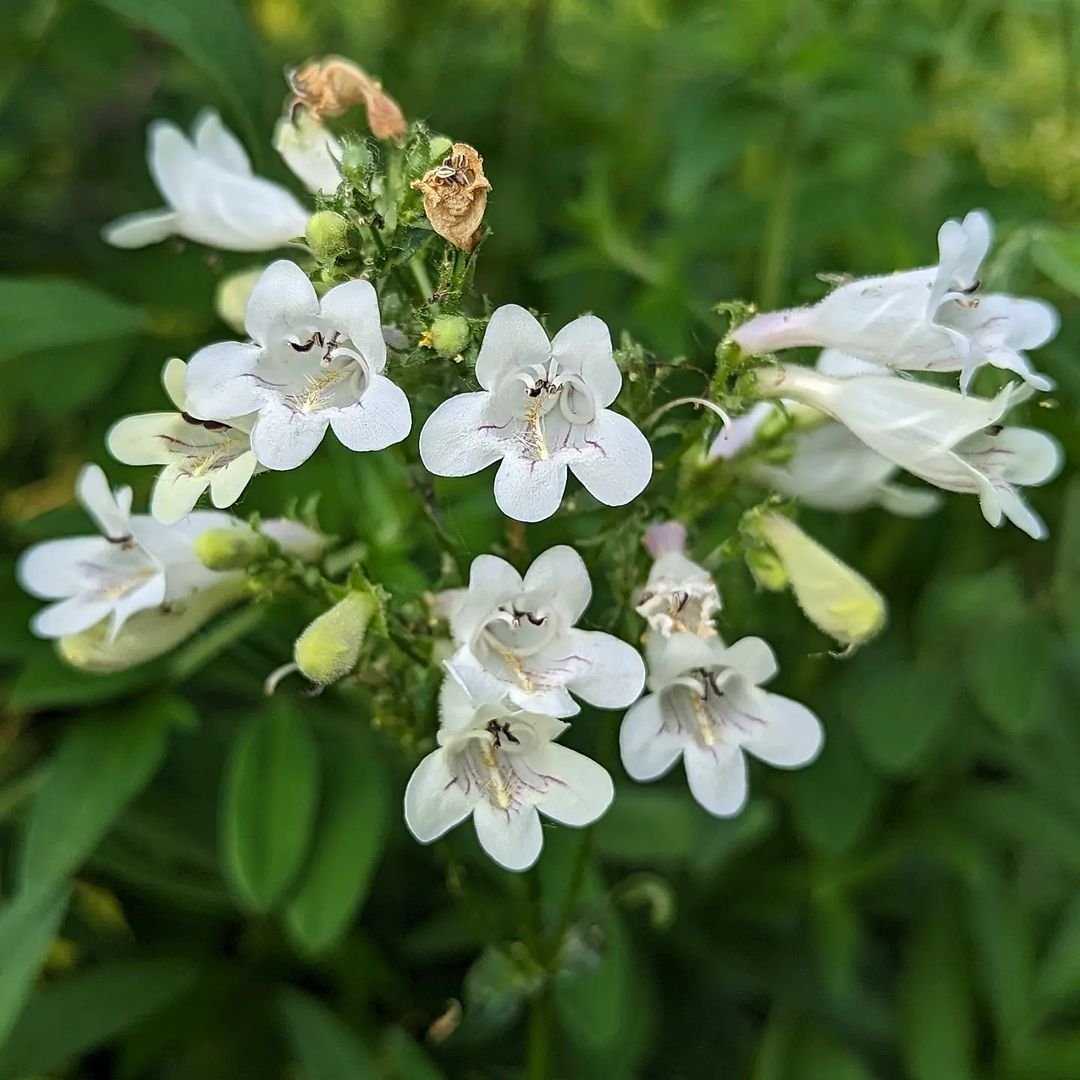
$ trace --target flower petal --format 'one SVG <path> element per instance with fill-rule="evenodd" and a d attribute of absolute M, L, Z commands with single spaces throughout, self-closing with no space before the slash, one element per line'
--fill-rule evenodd
<path fill-rule="evenodd" d="M 241 176 L 250 176 L 252 171 L 249 158 L 243 146 L 233 133 L 226 128 L 217 111 L 207 107 L 198 114 L 192 128 L 192 137 L 196 150 L 202 155 L 228 171 Z"/>
<path fill-rule="evenodd" d="M 181 213 L 190 200 L 191 194 L 198 190 L 202 172 L 197 152 L 184 133 L 174 123 L 158 120 L 150 125 L 148 131 L 147 163 L 155 184 L 170 207 Z"/>
<path fill-rule="evenodd" d="M 371 283 L 365 280 L 352 280 L 330 289 L 322 298 L 320 308 L 323 319 L 333 326 L 341 328 L 368 363 L 372 372 L 382 372 L 386 363 L 386 344 L 382 332 L 377 294 Z"/>
<path fill-rule="evenodd" d="M 737 815 L 745 805 L 748 793 L 747 775 L 745 758 L 741 750 L 735 747 L 721 745 L 708 751 L 692 742 L 685 747 L 683 758 L 688 784 L 695 800 L 709 813 L 719 817 L 731 817 Z"/>
<path fill-rule="evenodd" d="M 746 637 L 737 641 L 725 649 L 718 662 L 736 669 L 752 684 L 759 685 L 770 679 L 779 671 L 775 655 L 769 644 L 759 637 Z"/>
<path fill-rule="evenodd" d="M 551 344 L 544 329 L 534 316 L 520 305 L 510 304 L 499 307 L 493 314 L 486 330 L 475 365 L 475 375 L 480 385 L 486 390 L 492 390 L 503 373 L 536 364 L 546 364 L 551 357 Z"/>
<path fill-rule="evenodd" d="M 157 209 L 127 214 L 107 224 L 102 230 L 102 238 L 108 244 L 123 249 L 136 249 L 163 241 L 178 232 L 180 219 L 178 214 L 170 209 Z"/>
<path fill-rule="evenodd" d="M 158 573 L 148 579 L 137 588 L 122 595 L 113 605 L 109 639 L 113 640 L 131 616 L 141 611 L 159 606 L 165 600 L 166 588 L 166 574 Z"/>
<path fill-rule="evenodd" d="M 404 811 L 405 823 L 416 839 L 422 843 L 430 843 L 464 820 L 472 810 L 474 799 L 465 789 L 461 781 L 449 768 L 449 756 L 445 750 L 439 749 L 429 754 L 419 763 L 409 779 L 404 796 Z"/>
<path fill-rule="evenodd" d="M 185 375 L 185 395 L 191 414 L 200 418 L 223 421 L 257 411 L 266 400 L 266 393 L 257 372 L 261 351 L 257 345 L 234 342 L 221 342 L 199 349 L 188 363 Z"/>
<path fill-rule="evenodd" d="M 505 450 L 489 420 L 489 405 L 492 398 L 486 391 L 457 395 L 441 403 L 429 417 L 421 431 L 419 441 L 419 452 L 425 468 L 434 475 L 459 477 L 476 473 L 501 458 Z"/>
<path fill-rule="evenodd" d="M 151 502 L 151 513 L 156 520 L 167 525 L 176 523 L 192 511 L 208 485 L 210 479 L 208 475 L 194 476 L 172 467 L 162 470 L 154 486 Z"/>
<path fill-rule="evenodd" d="M 329 425 L 327 417 L 319 412 L 307 413 L 291 409 L 278 401 L 270 401 L 264 405 L 251 432 L 251 447 L 259 463 L 271 470 L 286 471 L 299 467 L 313 454 L 320 444 Z"/>
<path fill-rule="evenodd" d="M 511 453 L 504 457 L 495 478 L 494 487 L 495 501 L 502 513 L 521 522 L 533 522 L 543 520 L 553 515 L 561 503 L 565 489 L 567 470 L 566 464 L 555 459 L 541 460 L 528 459 L 517 453 Z"/>
<path fill-rule="evenodd" d="M 33 596 L 43 599 L 56 599 L 74 596 L 86 586 L 84 564 L 97 562 L 108 547 L 108 542 L 99 536 L 58 539 L 35 544 L 21 555 L 16 566 L 16 576 L 21 588 Z"/>
<path fill-rule="evenodd" d="M 177 356 L 166 361 L 162 371 L 162 383 L 166 393 L 173 405 L 179 410 L 187 411 L 187 404 L 185 392 L 186 370 L 186 362 Z"/>
<path fill-rule="evenodd" d="M 648 440 L 631 420 L 606 408 L 598 413 L 584 452 L 569 462 L 570 469 L 595 499 L 609 506 L 619 506 L 627 504 L 643 492 L 651 479 L 653 466 L 653 454 Z"/>
<path fill-rule="evenodd" d="M 614 359 L 609 328 L 600 318 L 587 314 L 571 322 L 558 331 L 551 343 L 551 353 L 561 366 L 580 374 L 596 396 L 598 406 L 605 408 L 613 402 L 621 389 L 622 381 L 621 373 Z"/>
<path fill-rule="evenodd" d="M 473 817 L 477 836 L 483 849 L 494 861 L 509 871 L 525 871 L 536 862 L 542 849 L 543 839 L 538 813 L 534 806 L 528 806 L 515 810 L 498 810 L 485 797 L 476 804 Z"/>
<path fill-rule="evenodd" d="M 115 423 L 106 434 L 106 445 L 109 453 L 117 460 L 129 465 L 165 465 L 174 459 L 169 444 L 187 425 L 180 414 L 173 412 L 160 412 L 125 417 Z"/>
<path fill-rule="evenodd" d="M 820 752 L 824 739 L 822 726 L 816 715 L 804 705 L 781 695 L 763 692 L 765 707 L 763 713 L 764 725 L 755 729 L 755 734 L 744 743 L 745 749 L 761 760 L 778 767 L 795 768 L 809 764 Z"/>
<path fill-rule="evenodd" d="M 635 781 L 644 782 L 654 780 L 670 770 L 683 750 L 684 739 L 678 732 L 667 727 L 662 709 L 662 695 L 650 694 L 635 703 L 627 712 L 622 722 L 619 735 L 621 759 L 627 772 Z"/>
<path fill-rule="evenodd" d="M 569 826 L 581 827 L 593 823 L 605 813 L 614 798 L 614 788 L 611 776 L 599 763 L 585 755 L 555 743 L 550 743 L 529 758 L 529 765 L 546 778 L 549 786 L 537 801 L 537 808 L 546 816 Z"/>
<path fill-rule="evenodd" d="M 320 303 L 313 286 L 305 273 L 292 261 L 281 259 L 270 264 L 257 281 L 249 299 L 245 319 L 245 327 L 252 340 L 264 346 L 277 339 L 312 326 L 320 312 Z M 231 415 L 252 411 L 250 407 Z"/>
<path fill-rule="evenodd" d="M 257 461 L 253 452 L 249 451 L 240 455 L 223 468 L 213 471 L 210 475 L 210 485 L 211 501 L 215 507 L 222 509 L 232 506 L 237 501 L 252 477 L 257 466 Z"/>
<path fill-rule="evenodd" d="M 489 554 L 483 554 L 476 557 L 471 564 L 468 589 L 450 617 L 451 630 L 456 641 L 463 644 L 469 642 L 480 627 L 493 613 L 498 606 L 512 599 L 524 590 L 521 577 L 511 564 L 500 558 Z"/>
<path fill-rule="evenodd" d="M 580 673 L 576 673 L 567 683 L 569 689 L 590 704 L 603 708 L 625 708 L 639 697 L 644 686 L 646 674 L 644 662 L 636 649 L 612 635 L 601 632 L 574 629 L 569 634 L 574 658 L 584 661 Z"/>
<path fill-rule="evenodd" d="M 75 596 L 44 608 L 31 619 L 30 628 L 35 635 L 42 638 L 57 639 L 82 632 L 106 618 L 112 609 L 112 605 L 106 601 Z"/>
<path fill-rule="evenodd" d="M 404 391 L 389 379 L 381 375 L 375 375 L 358 403 L 345 408 L 330 410 L 330 426 L 339 441 L 353 451 L 376 451 L 400 442 L 408 436 L 412 422 L 409 401 Z"/>
<path fill-rule="evenodd" d="M 524 578 L 524 589 L 528 592 L 535 591 L 558 597 L 564 608 L 571 625 L 578 621 L 590 602 L 592 593 L 591 584 L 584 561 L 576 551 L 567 545 L 558 545 L 548 549 L 536 558 L 527 571 Z"/>
<path fill-rule="evenodd" d="M 130 487 L 118 488 L 115 493 L 110 489 L 106 476 L 99 466 L 91 464 L 83 467 L 77 478 L 76 489 L 78 500 L 98 526 L 104 536 L 114 539 L 122 538 L 130 534 L 130 512 L 132 492 Z"/>

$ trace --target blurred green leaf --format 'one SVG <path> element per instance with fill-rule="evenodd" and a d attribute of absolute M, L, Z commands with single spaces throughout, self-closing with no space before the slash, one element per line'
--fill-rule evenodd
<path fill-rule="evenodd" d="M 131 696 L 132 692 L 152 679 L 152 669 L 142 666 L 111 674 L 93 674 L 78 670 L 63 662 L 51 647 L 36 651 L 17 676 L 10 692 L 9 702 L 11 709 L 32 712 L 64 708 L 85 707 L 109 700 Z"/>
<path fill-rule="evenodd" d="M 306 1080 L 364 1080 L 368 1077 L 375 1079 L 383 1075 L 359 1037 L 336 1015 L 314 997 L 292 988 L 280 990 L 277 999 L 291 1047 Z"/>
<path fill-rule="evenodd" d="M 336 944 L 365 897 L 385 839 L 389 817 L 390 794 L 386 785 L 384 763 L 368 739 L 364 744 L 350 732 L 328 738 L 323 763 L 322 803 L 316 823 L 308 862 L 301 879 L 285 911 L 285 925 L 295 943 L 303 951 L 316 956 Z"/>
<path fill-rule="evenodd" d="M 297 874 L 308 848 L 319 795 L 319 754 L 303 718 L 294 702 L 276 698 L 264 712 L 249 719 L 238 729 L 231 748 L 221 795 L 221 845 L 226 878 L 239 901 L 253 912 L 265 912 L 272 908 Z"/>
<path fill-rule="evenodd" d="M 861 1080 L 873 1080 L 873 1074 L 865 1062 L 853 1051 L 841 1043 L 829 1032 L 817 1026 L 811 1026 L 801 1032 L 790 1053 L 790 1068 L 782 1074 L 784 1080 Z M 945 1080 L 946 1073 L 938 1075 L 938 1080 Z"/>
<path fill-rule="evenodd" d="M 1075 897 L 1069 902 L 1056 925 L 1038 968 L 1034 986 L 1034 1001 L 1044 1013 L 1065 1007 L 1080 999 L 1080 897 Z"/>
<path fill-rule="evenodd" d="M 111 341 L 140 332 L 145 318 L 140 310 L 82 283 L 51 278 L 21 278 L 1 277 L 0 282 L 0 324 L 5 328 L 0 340 L 0 362 L 50 348 L 71 347 L 102 341 Z"/>
<path fill-rule="evenodd" d="M 196 966 L 183 960 L 123 960 L 106 962 L 41 988 L 32 998 L 0 1053 L 0 1074 L 5 1080 L 57 1070 L 85 1051 L 101 1046 L 160 1010 L 193 986 L 197 972 Z"/>
<path fill-rule="evenodd" d="M 1032 258 L 1038 268 L 1056 284 L 1067 291 L 1080 296 L 1080 232 L 1053 230 L 1047 230 L 1040 233 L 1033 241 L 1031 247 Z"/>
<path fill-rule="evenodd" d="M 694 852 L 700 811 L 688 796 L 684 787 L 668 789 L 633 786 L 621 791 L 608 812 L 595 826 L 594 837 L 597 850 L 607 858 L 629 863 L 666 864 L 683 862 Z"/>
<path fill-rule="evenodd" d="M 386 1068 L 387 1080 L 442 1080 L 443 1074 L 418 1044 L 400 1027 L 390 1026 L 384 1030 L 381 1046 L 381 1059 Z"/>

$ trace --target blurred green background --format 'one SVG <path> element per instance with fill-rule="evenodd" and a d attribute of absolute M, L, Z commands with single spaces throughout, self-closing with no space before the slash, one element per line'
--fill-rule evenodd
<path fill-rule="evenodd" d="M 1071 0 L 767 0 L 723 4 L 681 0 L 492 0 L 439 4 L 410 0 L 2 0 L 0 53 L 0 559 L 0 898 L 0 1031 L 0 1078 L 509 1077 L 522 1075 L 532 1023 L 532 1075 L 954 1080 L 1077 1080 L 1080 1069 L 1080 740 L 1073 699 L 1080 683 L 1080 485 L 1075 477 L 1080 369 L 1080 8 Z M 592 836 L 550 828 L 537 877 L 514 879 L 483 860 L 467 827 L 429 850 L 412 843 L 399 818 L 404 780 L 435 725 L 429 697 L 376 708 L 362 689 L 261 701 L 261 679 L 286 658 L 304 613 L 241 610 L 161 664 L 98 680 L 68 671 L 25 628 L 35 605 L 13 583 L 14 556 L 33 540 L 87 528 L 71 497 L 75 469 L 93 459 L 146 500 L 153 473 L 108 465 L 102 434 L 119 415 L 162 408 L 161 362 L 231 334 L 212 311 L 222 275 L 261 261 L 170 243 L 131 253 L 105 247 L 98 229 L 116 215 L 159 204 L 143 163 L 145 124 L 159 116 L 187 125 L 202 105 L 215 105 L 248 145 L 262 174 L 291 182 L 268 144 L 289 64 L 334 51 L 378 74 L 409 115 L 480 148 L 493 189 L 477 284 L 495 303 L 520 302 L 550 313 L 553 327 L 589 309 L 659 354 L 707 367 L 723 325 L 709 305 L 735 296 L 778 307 L 822 296 L 818 272 L 873 273 L 932 262 L 940 222 L 984 206 L 999 225 L 987 285 L 1054 301 L 1064 329 L 1037 359 L 1059 390 L 1024 418 L 1063 439 L 1066 472 L 1031 498 L 1052 529 L 1046 543 L 985 526 L 972 497 L 954 497 L 929 521 L 803 514 L 802 524 L 878 584 L 892 606 L 887 634 L 841 663 L 785 596 L 755 597 L 744 572 L 724 570 L 724 635 L 763 634 L 782 661 L 777 688 L 814 706 L 828 730 L 822 759 L 797 775 L 752 769 L 753 800 L 738 820 L 713 821 L 690 800 L 680 774 L 646 788 L 631 785 L 616 760 L 617 715 L 587 714 L 567 738 L 613 770 L 618 799 Z M 238 510 L 280 514 L 291 495 L 320 489 L 325 527 L 364 544 L 370 569 L 397 594 L 420 594 L 437 571 L 395 454 L 350 456 L 325 446 L 302 474 L 260 477 Z M 449 523 L 469 553 L 506 548 L 486 476 L 448 496 Z M 551 929 L 569 930 L 558 973 L 546 991 L 526 944 L 531 888 Z M 630 636 L 625 580 L 610 572 L 587 618 Z M 237 820 L 262 867 L 259 889 L 235 874 Z M 529 530 L 531 554 L 564 537 L 562 522 Z M 538 998 L 552 1006 L 546 1065 L 537 1046 Z M 583 542 L 627 520 L 612 510 L 579 528 Z M 15 894 L 17 860 L 34 863 L 41 888 Z M 242 748 L 256 722 L 274 733 L 257 755 Z M 582 905 L 566 905 L 576 871 L 583 874 Z M 61 282 L 80 282 L 115 299 L 111 305 Z"/>

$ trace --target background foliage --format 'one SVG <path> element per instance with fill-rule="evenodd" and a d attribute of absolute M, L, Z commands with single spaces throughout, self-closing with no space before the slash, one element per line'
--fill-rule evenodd
<path fill-rule="evenodd" d="M 723 5 L 695 0 L 482 0 L 436 5 L 420 1 L 4 0 L 0 46 L 0 530 L 0 701 L 0 1077 L 489 1077 L 521 1075 L 530 1039 L 533 1074 L 695 1077 L 1075 1080 L 1080 1071 L 1080 738 L 1073 703 L 1080 679 L 1080 485 L 1072 469 L 1032 499 L 1052 528 L 1048 543 L 986 528 L 972 498 L 955 498 L 929 521 L 803 514 L 803 524 L 875 581 L 892 603 L 889 632 L 849 661 L 839 663 L 786 597 L 753 596 L 744 573 L 724 574 L 725 636 L 762 632 L 782 657 L 781 691 L 809 702 L 826 722 L 827 748 L 816 766 L 794 776 L 755 770 L 751 805 L 732 823 L 708 819 L 675 778 L 646 788 L 629 784 L 616 760 L 617 715 L 586 715 L 569 738 L 613 769 L 620 790 L 612 812 L 590 835 L 550 828 L 538 876 L 512 879 L 483 860 L 467 828 L 429 850 L 413 844 L 399 818 L 404 778 L 434 726 L 429 700 L 374 707 L 361 689 L 261 700 L 260 685 L 304 622 L 304 612 L 255 607 L 226 618 L 166 661 L 114 677 L 70 673 L 25 628 L 34 604 L 13 584 L 14 555 L 33 540 L 85 527 L 69 496 L 78 464 L 105 460 L 102 434 L 118 415 L 157 407 L 161 361 L 230 334 L 212 313 L 215 282 L 255 260 L 166 244 L 130 254 L 106 248 L 97 233 L 107 219 L 157 202 L 143 163 L 145 124 L 159 115 L 187 124 L 203 104 L 218 105 L 269 175 L 288 181 L 268 143 L 286 65 L 325 51 L 346 54 L 381 76 L 408 113 L 480 148 L 494 186 L 478 282 L 495 303 L 520 301 L 551 313 L 553 326 L 591 309 L 662 355 L 707 363 L 721 328 L 709 305 L 734 295 L 777 306 L 821 296 L 817 271 L 872 272 L 930 262 L 937 225 L 979 205 L 1000 225 L 990 286 L 1047 296 L 1060 307 L 1065 328 L 1038 364 L 1058 380 L 1057 406 L 1033 411 L 1076 459 L 1080 269 L 1080 14 L 1071 0 L 761 0 Z M 415 503 L 393 454 L 351 456 L 327 445 L 304 469 L 304 489 L 321 490 L 324 526 L 363 543 L 371 574 L 394 592 L 428 588 Z M 508 550 L 485 477 L 455 483 L 447 521 L 465 551 Z M 254 484 L 239 510 L 279 513 L 296 483 L 273 473 Z M 588 613 L 596 625 L 611 625 L 633 584 L 614 573 Z M 610 510 L 580 525 L 583 544 L 626 521 Z M 536 941 L 567 939 L 546 985 Z M 111 466 L 145 501 L 152 475 Z M 528 530 L 531 555 L 553 540 L 550 524 Z"/>

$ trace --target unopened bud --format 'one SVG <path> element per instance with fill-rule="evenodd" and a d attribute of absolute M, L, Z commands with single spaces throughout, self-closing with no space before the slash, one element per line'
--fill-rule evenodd
<path fill-rule="evenodd" d="M 782 591 L 789 586 L 790 580 L 782 562 L 772 550 L 765 548 L 753 548 L 745 554 L 746 564 L 757 584 L 765 590 L 777 592 Z"/>
<path fill-rule="evenodd" d="M 264 538 L 244 525 L 208 530 L 195 537 L 193 549 L 196 556 L 206 568 L 216 571 L 231 571 L 244 569 L 254 561 L 267 556 L 268 546 Z"/>
<path fill-rule="evenodd" d="M 378 169 L 378 154 L 373 144 L 367 138 L 348 138 L 343 145 L 341 160 L 341 170 L 346 179 L 355 187 L 363 190 L 368 188 Z"/>
<path fill-rule="evenodd" d="M 332 260 L 346 253 L 349 249 L 349 235 L 351 228 L 350 222 L 342 215 L 330 210 L 317 211 L 309 220 L 305 234 L 306 241 L 314 254 L 321 260 Z"/>
<path fill-rule="evenodd" d="M 294 660 L 301 673 L 311 682 L 319 686 L 326 686 L 346 676 L 355 668 L 368 626 L 379 609 L 379 601 L 370 591 L 354 591 L 317 618 L 302 632 L 295 643 Z"/>
<path fill-rule="evenodd" d="M 430 327 L 431 344 L 439 356 L 446 358 L 454 357 L 462 351 L 469 342 L 470 332 L 468 321 L 460 315 L 448 315 L 435 318 Z"/>

